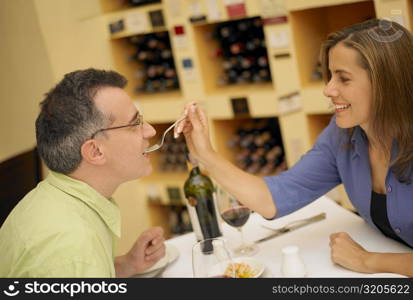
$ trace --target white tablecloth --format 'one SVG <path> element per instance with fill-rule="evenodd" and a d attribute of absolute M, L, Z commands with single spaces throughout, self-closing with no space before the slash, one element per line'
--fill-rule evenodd
<path fill-rule="evenodd" d="M 299 247 L 301 256 L 307 268 L 308 277 L 400 277 L 400 275 L 392 274 L 365 274 L 351 271 L 334 264 L 330 258 L 329 235 L 336 232 L 347 232 L 355 241 L 359 243 L 368 251 L 381 252 L 407 253 L 412 251 L 406 246 L 386 237 L 378 231 L 369 226 L 364 220 L 355 214 L 343 208 L 328 198 L 324 196 L 307 206 L 287 216 L 271 221 L 266 220 L 256 213 L 252 214 L 247 223 L 243 228 L 246 240 L 251 242 L 272 233 L 261 225 L 266 223 L 275 229 L 295 220 L 309 217 L 322 212 L 326 213 L 326 219 L 258 244 L 259 252 L 253 257 L 265 263 L 266 269 L 262 277 L 282 277 L 280 270 L 281 262 L 281 249 L 286 246 L 295 245 Z M 194 233 L 190 233 L 166 241 L 166 243 L 176 246 L 180 253 L 179 258 L 168 266 L 163 273 L 163 277 L 192 277 L 192 246 L 197 242 Z M 230 246 L 237 247 L 240 243 L 240 233 L 234 228 L 224 223 L 222 225 L 224 237 Z"/>

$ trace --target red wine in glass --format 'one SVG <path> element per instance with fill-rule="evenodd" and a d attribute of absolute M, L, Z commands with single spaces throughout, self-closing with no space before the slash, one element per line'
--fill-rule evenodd
<path fill-rule="evenodd" d="M 236 256 L 249 256 L 254 255 L 258 251 L 258 247 L 253 243 L 246 244 L 243 233 L 242 228 L 247 222 L 251 213 L 250 209 L 241 203 L 234 197 L 225 191 L 221 188 L 217 188 L 218 200 L 218 205 L 221 217 L 226 223 L 235 228 L 240 232 L 241 236 L 241 245 L 233 251 Z"/>
<path fill-rule="evenodd" d="M 237 227 L 242 227 L 248 220 L 250 215 L 250 211 L 248 207 L 242 206 L 238 206 L 240 207 L 233 207 L 228 209 L 224 211 L 221 215 L 225 222 L 227 222 L 230 226 Z"/>

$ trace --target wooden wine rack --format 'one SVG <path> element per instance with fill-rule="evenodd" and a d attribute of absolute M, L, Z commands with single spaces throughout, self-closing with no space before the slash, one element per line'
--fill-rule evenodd
<path fill-rule="evenodd" d="M 288 165 L 293 165 L 313 144 L 319 134 L 328 123 L 332 113 L 328 107 L 328 101 L 323 95 L 323 82 L 311 80 L 311 73 L 317 61 L 320 45 L 328 33 L 344 26 L 363 21 L 369 17 L 389 18 L 399 22 L 412 30 L 413 22 L 413 0 L 285 0 L 265 1 L 270 6 L 262 7 L 264 1 L 248 0 L 243 1 L 203 0 L 164 0 L 160 3 L 138 7 L 123 6 L 121 0 L 95 0 L 100 6 L 100 14 L 94 19 L 88 19 L 88 31 L 96 30 L 97 24 L 106 29 L 93 36 L 94 40 L 101 39 L 100 46 L 105 45 L 108 49 L 88 53 L 97 57 L 99 53 L 110 54 L 99 60 L 99 68 L 104 60 L 106 68 L 113 68 L 126 76 L 131 83 L 128 92 L 144 115 L 145 120 L 151 123 L 159 133 L 179 116 L 185 104 L 190 101 L 198 101 L 207 110 L 210 120 L 211 136 L 214 146 L 230 160 L 235 154 L 223 142 L 241 118 L 278 118 Z M 263 26 L 272 82 L 266 83 L 218 87 L 214 84 L 220 70 L 219 64 L 210 56 L 215 47 L 214 43 L 205 39 L 205 34 L 220 22 L 261 16 L 266 22 Z M 176 188 L 182 189 L 187 172 L 161 172 L 155 167 L 153 174 L 136 182 L 127 183 L 115 194 L 124 216 L 123 233 L 120 245 L 120 254 L 129 248 L 137 232 L 153 225 L 161 225 L 168 231 L 167 211 L 171 192 L 176 196 Z M 128 36 L 147 33 L 156 31 L 168 31 L 170 38 L 174 60 L 180 84 L 180 91 L 140 96 L 134 92 L 134 71 L 137 67 L 130 64 L 127 59 L 132 50 L 125 40 Z M 346 207 L 352 210 L 342 186 L 332 192 L 332 197 Z M 153 26 L 150 16 L 154 11 L 163 12 L 164 26 Z M 123 19 L 125 29 L 109 34 L 109 25 Z M 248 110 L 241 113 L 234 108 L 234 102 L 247 106 Z M 137 210 L 144 210 L 139 221 L 136 217 Z M 155 152 L 152 159 L 155 165 L 158 158 Z M 52 66 L 59 71 L 67 68 Z M 47 42 L 50 37 L 47 32 L 44 35 Z M 94 56 L 90 61 L 97 61 Z M 158 136 L 151 142 L 156 142 Z M 154 201 L 148 202 L 148 197 Z"/>

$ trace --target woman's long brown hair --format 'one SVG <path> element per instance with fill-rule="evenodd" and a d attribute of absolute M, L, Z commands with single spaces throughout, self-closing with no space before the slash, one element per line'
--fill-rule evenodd
<path fill-rule="evenodd" d="M 397 148 L 397 156 L 392 160 L 390 165 L 398 180 L 407 183 L 411 182 L 413 155 L 413 38 L 410 32 L 397 23 L 385 20 L 375 19 L 358 24 L 352 25 L 329 35 L 321 50 L 321 59 L 324 78 L 327 83 L 331 77 L 329 69 L 329 50 L 339 43 L 356 50 L 359 54 L 359 65 L 367 70 L 371 81 L 373 98 L 369 123 L 369 133 L 378 144 L 384 153 L 390 154 L 392 145 L 385 141 L 395 141 Z M 348 133 L 352 134 L 353 130 L 349 128 Z"/>

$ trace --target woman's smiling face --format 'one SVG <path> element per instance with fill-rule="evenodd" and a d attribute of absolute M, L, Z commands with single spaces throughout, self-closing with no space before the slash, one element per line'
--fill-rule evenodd
<path fill-rule="evenodd" d="M 335 107 L 336 117 L 336 125 L 342 128 L 350 128 L 359 125 L 365 130 L 367 130 L 371 110 L 372 98 L 372 86 L 367 69 L 362 68 L 360 61 L 361 61 L 359 53 L 355 50 L 346 46 L 341 42 L 329 50 L 329 69 L 331 73 L 331 78 L 324 89 L 324 95 L 330 98 Z"/>

